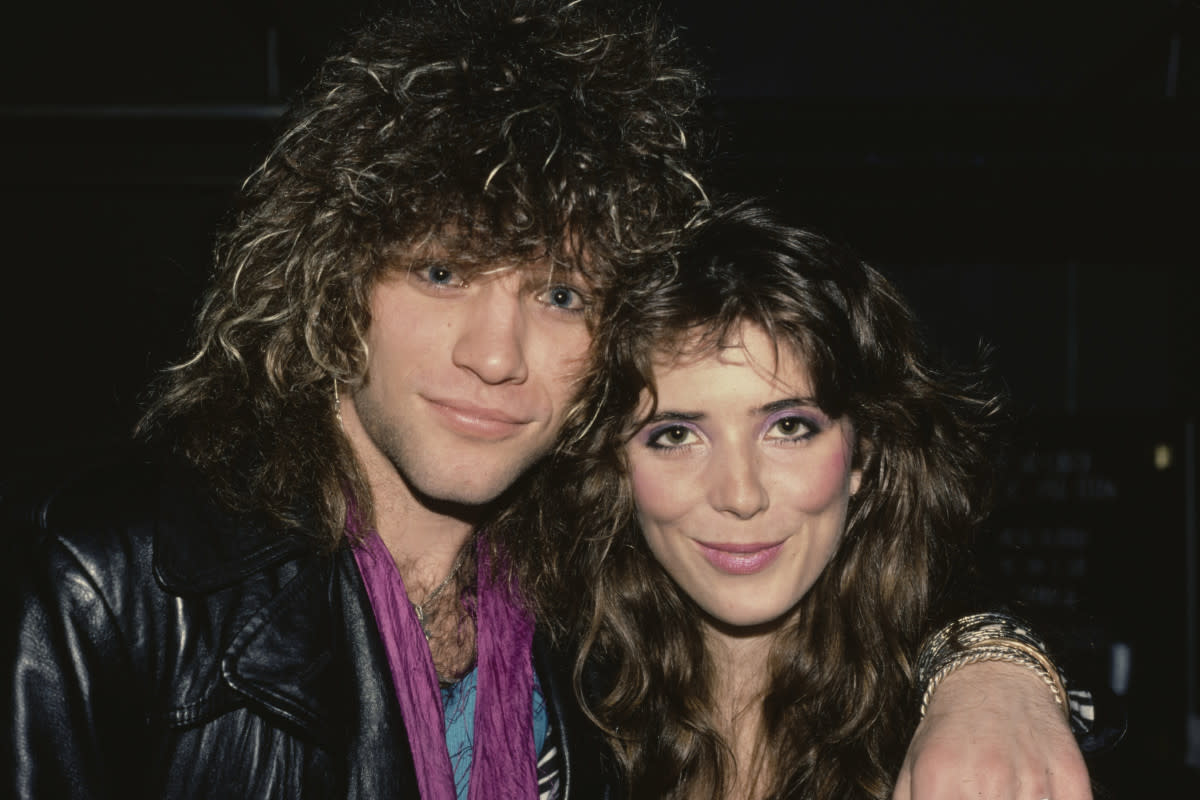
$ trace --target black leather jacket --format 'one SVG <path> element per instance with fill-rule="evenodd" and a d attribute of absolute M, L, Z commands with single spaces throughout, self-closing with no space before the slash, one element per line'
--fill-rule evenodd
<path fill-rule="evenodd" d="M 5 533 L 16 553 L 5 568 L 3 647 L 15 648 L 15 658 L 5 658 L 0 715 L 4 727 L 0 794 L 20 798 L 416 798 L 418 793 L 405 727 L 363 585 L 348 550 L 327 556 L 303 537 L 285 536 L 254 519 L 234 517 L 214 506 L 194 479 L 180 471 L 140 463 L 89 476 L 58 492 L 38 509 L 30 531 Z M 554 728 L 558 731 L 566 798 L 607 797 L 609 780 L 602 770 L 602 744 L 574 702 L 565 663 L 538 639 L 533 658 Z"/>

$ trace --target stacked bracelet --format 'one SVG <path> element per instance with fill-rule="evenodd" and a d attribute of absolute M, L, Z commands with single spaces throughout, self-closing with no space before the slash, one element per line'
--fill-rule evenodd
<path fill-rule="evenodd" d="M 924 687 L 920 707 L 921 718 L 925 717 L 930 697 L 944 678 L 962 666 L 983 661 L 999 661 L 1023 665 L 1036 673 L 1051 691 L 1056 703 L 1062 708 L 1069 723 L 1071 718 L 1065 679 L 1061 671 L 1049 656 L 1043 642 L 1020 620 L 1004 614 L 986 613 L 967 616 L 953 622 L 940 630 L 925 643 L 918 658 L 917 680 Z"/>

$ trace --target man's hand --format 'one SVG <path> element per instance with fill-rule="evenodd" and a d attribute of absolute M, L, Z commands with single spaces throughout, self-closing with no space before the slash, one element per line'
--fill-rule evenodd
<path fill-rule="evenodd" d="M 946 677 L 932 695 L 927 714 L 914 735 L 896 784 L 892 800 L 1092 800 L 1092 795 L 1086 766 L 1060 706 L 1055 703 L 1051 691 L 1032 670 L 1020 665 L 997 662 L 983 662 L 964 666 Z"/>

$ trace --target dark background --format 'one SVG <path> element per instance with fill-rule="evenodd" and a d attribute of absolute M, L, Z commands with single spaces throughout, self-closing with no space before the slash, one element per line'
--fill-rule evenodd
<path fill-rule="evenodd" d="M 986 342 L 1021 418 L 1006 504 L 983 548 L 987 569 L 1034 613 L 1070 629 L 1063 649 L 1093 655 L 1080 661 L 1091 682 L 1115 689 L 1132 725 L 1125 742 L 1092 765 L 1112 796 L 1193 791 L 1200 762 L 1197 648 L 1195 458 L 1200 352 L 1197 222 L 1200 169 L 1200 5 L 1194 0 L 795 0 L 789 3 L 744 0 L 725 4 L 666 2 L 712 69 L 715 114 L 724 125 L 720 182 L 770 198 L 794 219 L 847 241 L 888 272 L 914 302 L 935 343 L 954 360 L 968 360 Z M 5 269 L 0 290 L 8 423 L 0 435 L 2 477 L 17 480 L 31 463 L 122 439 L 137 413 L 139 394 L 153 372 L 182 355 L 188 324 L 208 271 L 211 243 L 239 184 L 266 151 L 283 103 L 302 86 L 328 46 L 381 2 L 219 2 L 191 6 L 144 2 L 28 4 L 10 10 L 0 40 L 0 128 Z"/>

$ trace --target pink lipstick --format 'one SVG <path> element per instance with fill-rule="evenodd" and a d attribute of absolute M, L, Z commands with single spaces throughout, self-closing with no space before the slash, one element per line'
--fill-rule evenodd
<path fill-rule="evenodd" d="M 761 571 L 774 561 L 781 551 L 784 542 L 769 544 L 759 543 L 743 544 L 723 543 L 715 544 L 696 542 L 705 558 L 718 570 L 729 574 L 742 575 L 752 574 Z"/>

